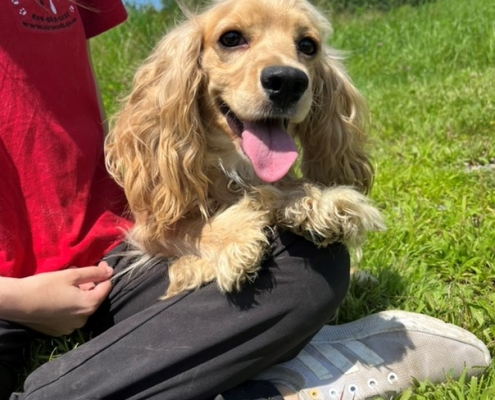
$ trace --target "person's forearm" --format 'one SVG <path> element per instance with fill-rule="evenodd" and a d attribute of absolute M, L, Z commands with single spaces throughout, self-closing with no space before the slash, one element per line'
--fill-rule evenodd
<path fill-rule="evenodd" d="M 22 298 L 28 294 L 22 292 L 21 285 L 21 280 L 14 278 L 0 277 L 0 319 L 15 322 L 22 322 L 23 316 L 28 311 L 24 309 L 24 302 Z"/>

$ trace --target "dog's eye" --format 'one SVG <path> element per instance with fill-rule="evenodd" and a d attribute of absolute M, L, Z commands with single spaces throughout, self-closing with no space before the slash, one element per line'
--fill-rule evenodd
<path fill-rule="evenodd" d="M 316 42 L 313 39 L 309 38 L 302 38 L 297 45 L 299 51 L 306 55 L 311 56 L 316 54 L 318 50 L 318 46 Z"/>
<path fill-rule="evenodd" d="M 241 45 L 246 44 L 246 41 L 240 32 L 236 31 L 228 31 L 221 36 L 219 40 L 220 44 L 221 44 L 226 47 L 236 47 Z"/>

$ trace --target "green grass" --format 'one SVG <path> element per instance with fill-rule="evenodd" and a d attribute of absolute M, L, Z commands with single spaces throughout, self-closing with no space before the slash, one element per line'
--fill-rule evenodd
<path fill-rule="evenodd" d="M 495 330 L 495 171 L 488 168 L 495 158 L 495 7 L 490 0 L 448 0 L 434 2 L 415 7 L 405 6 L 386 13 L 370 12 L 358 16 L 338 15 L 334 17 L 335 34 L 331 45 L 349 51 L 348 67 L 355 82 L 367 98 L 372 118 L 371 131 L 377 174 L 376 184 L 372 196 L 383 210 L 388 226 L 387 232 L 370 236 L 364 251 L 364 259 L 361 267 L 377 276 L 380 284 L 370 287 L 353 286 L 340 315 L 345 322 L 379 310 L 395 308 L 424 313 L 458 325 L 474 333 L 493 350 Z M 444 385 L 421 385 L 415 390 L 404 393 L 400 399 L 495 399 L 495 371 L 492 366 L 484 377 L 472 380 L 450 381 Z"/>
<path fill-rule="evenodd" d="M 494 355 L 495 318 L 495 169 L 488 168 L 495 158 L 495 7 L 492 0 L 440 0 L 412 6 L 403 6 L 384 12 L 374 9 L 352 14 L 332 15 L 335 31 L 331 45 L 348 51 L 347 65 L 356 85 L 367 98 L 371 114 L 370 139 L 377 175 L 372 197 L 383 211 L 389 229 L 384 233 L 370 235 L 360 267 L 378 277 L 378 283 L 365 285 L 353 284 L 339 314 L 339 322 L 345 322 L 382 310 L 395 308 L 424 313 L 458 325 L 472 332 L 487 344 Z M 128 23 L 94 40 L 92 45 L 96 70 L 99 77 L 106 107 L 112 114 L 117 107 L 116 99 L 129 88 L 135 68 L 148 53 L 173 18 L 147 11 L 132 13 Z M 466 399 L 479 400 L 495 398 L 495 368 L 491 367 L 485 375 L 474 379 L 462 378 L 459 382 L 449 381 L 441 385 L 420 384 L 402 394 L 401 399 Z M 54 342 L 55 354 L 66 352 L 67 342 Z M 34 356 L 35 363 L 46 356 Z"/>

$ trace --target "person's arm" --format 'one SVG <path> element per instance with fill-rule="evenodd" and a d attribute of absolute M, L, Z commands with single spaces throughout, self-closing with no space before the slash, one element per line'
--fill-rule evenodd
<path fill-rule="evenodd" d="M 46 273 L 18 279 L 14 278 L 0 277 L 0 319 L 18 323 L 51 336 L 59 336 L 70 333 L 84 325 L 87 319 L 99 306 L 107 296 L 111 289 L 110 278 L 114 272 L 105 262 L 96 267 L 86 267 Z"/>

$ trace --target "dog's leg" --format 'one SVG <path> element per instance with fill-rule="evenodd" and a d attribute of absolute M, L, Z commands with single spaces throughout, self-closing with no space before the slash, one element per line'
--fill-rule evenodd
<path fill-rule="evenodd" d="M 289 193 L 286 198 L 286 204 L 277 211 L 277 224 L 287 228 L 310 239 L 319 246 L 325 246 L 333 242 L 340 241 L 357 248 L 361 245 L 364 239 L 366 232 L 382 230 L 385 228 L 380 212 L 372 206 L 366 196 L 353 189 L 346 187 L 320 188 L 313 185 L 305 184 L 300 191 Z"/>
<path fill-rule="evenodd" d="M 170 283 L 166 293 L 161 299 L 165 299 L 173 296 L 185 291 L 194 290 L 206 283 L 213 281 L 215 278 L 215 270 L 209 262 L 195 255 L 186 255 L 177 259 L 169 268 L 168 274 Z"/>
<path fill-rule="evenodd" d="M 268 211 L 261 210 L 258 203 L 253 198 L 245 197 L 236 204 L 216 215 L 202 227 L 197 244 L 196 255 L 181 256 L 169 269 L 170 284 L 165 298 L 186 290 L 193 290 L 208 282 L 215 280 L 217 285 L 222 292 L 231 292 L 235 290 L 239 290 L 244 282 L 255 277 L 263 257 L 264 252 L 268 244 L 266 230 L 270 224 L 270 216 Z"/>

